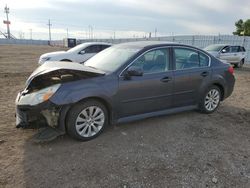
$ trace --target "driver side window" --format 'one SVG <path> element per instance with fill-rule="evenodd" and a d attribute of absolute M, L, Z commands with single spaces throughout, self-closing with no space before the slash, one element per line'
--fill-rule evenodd
<path fill-rule="evenodd" d="M 83 51 L 85 51 L 85 53 L 99 53 L 97 52 L 101 51 L 101 47 L 98 45 L 93 45 L 91 46 L 90 46 L 84 49 Z"/>
<path fill-rule="evenodd" d="M 225 46 L 222 50 L 223 53 L 230 53 L 230 47 L 228 45 L 226 48 Z"/>
<path fill-rule="evenodd" d="M 169 49 L 165 48 L 166 49 L 159 49 L 148 52 L 140 57 L 134 62 L 132 66 L 138 67 L 142 69 L 145 75 L 146 74 L 157 73 L 164 72 L 168 70 L 169 70 Z"/>

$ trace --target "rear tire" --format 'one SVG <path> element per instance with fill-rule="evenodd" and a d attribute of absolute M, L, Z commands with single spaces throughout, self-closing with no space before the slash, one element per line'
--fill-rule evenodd
<path fill-rule="evenodd" d="M 202 113 L 206 113 L 209 114 L 214 112 L 219 107 L 220 103 L 222 97 L 220 88 L 214 85 L 210 87 L 206 90 L 206 91 L 204 95 L 203 95 L 199 104 L 199 108 Z"/>
<path fill-rule="evenodd" d="M 242 68 L 244 63 L 244 59 L 242 59 L 238 64 L 237 63 L 235 67 L 240 68 Z"/>
<path fill-rule="evenodd" d="M 67 116 L 66 121 L 66 128 L 69 135 L 74 138 L 83 141 L 91 140 L 101 134 L 108 123 L 108 113 L 106 108 L 103 104 L 98 101 L 94 100 L 87 100 L 89 101 L 85 101 L 78 103 L 71 108 Z"/>

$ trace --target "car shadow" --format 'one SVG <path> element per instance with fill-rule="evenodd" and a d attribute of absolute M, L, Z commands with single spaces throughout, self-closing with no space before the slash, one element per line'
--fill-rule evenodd
<path fill-rule="evenodd" d="M 194 186 L 207 184 L 212 186 L 210 179 L 207 179 L 207 175 L 200 173 L 206 171 L 209 173 L 219 176 L 221 185 L 242 185 L 246 177 L 238 174 L 240 161 L 236 156 L 250 155 L 249 146 L 249 137 L 250 111 L 225 104 L 220 107 L 216 113 L 210 114 L 201 114 L 194 111 L 185 112 L 171 115 L 152 118 L 131 123 L 121 124 L 113 127 L 109 127 L 104 133 L 97 138 L 87 142 L 81 142 L 71 139 L 68 135 L 62 136 L 51 142 L 46 144 L 35 144 L 29 139 L 24 146 L 24 156 L 23 167 L 26 187 L 146 187 L 153 184 L 155 187 L 170 186 L 180 186 L 180 181 L 186 181 L 191 174 L 193 178 L 189 183 Z M 222 162 L 226 158 L 230 163 Z M 247 171 L 244 171 L 247 177 Z M 206 166 L 208 162 L 210 166 Z M 238 147 L 240 143 L 241 148 Z"/>

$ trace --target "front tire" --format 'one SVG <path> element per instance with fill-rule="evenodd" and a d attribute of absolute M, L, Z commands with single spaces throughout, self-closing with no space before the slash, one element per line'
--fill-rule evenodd
<path fill-rule="evenodd" d="M 101 103 L 99 101 L 93 100 L 88 100 L 90 101 L 86 101 L 78 103 L 71 108 L 67 116 L 66 122 L 66 126 L 68 134 L 72 137 L 79 140 L 85 141 L 90 140 L 96 137 L 101 134 L 104 129 L 107 125 L 108 121 L 108 115 L 106 107 Z"/>
<path fill-rule="evenodd" d="M 207 114 L 212 113 L 219 107 L 222 96 L 221 98 L 221 92 L 220 88 L 214 85 L 214 86 L 209 87 L 206 91 L 201 100 L 199 105 L 200 107 L 200 111 Z"/>

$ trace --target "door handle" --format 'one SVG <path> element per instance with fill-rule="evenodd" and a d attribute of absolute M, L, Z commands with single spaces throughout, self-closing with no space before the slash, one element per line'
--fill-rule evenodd
<path fill-rule="evenodd" d="M 167 76 L 167 77 L 162 78 L 160 81 L 163 82 L 168 82 L 172 80 L 172 78 Z"/>
<path fill-rule="evenodd" d="M 205 77 L 208 76 L 209 73 L 206 71 L 204 72 L 203 73 L 202 71 L 201 76 Z"/>

